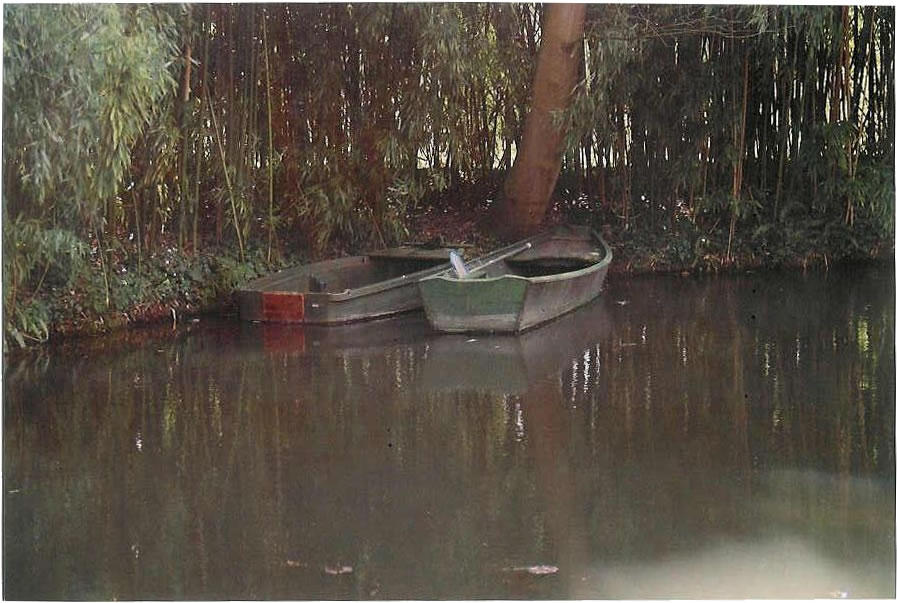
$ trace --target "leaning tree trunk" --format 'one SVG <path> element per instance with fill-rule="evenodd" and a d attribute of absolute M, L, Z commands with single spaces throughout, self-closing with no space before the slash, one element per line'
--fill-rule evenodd
<path fill-rule="evenodd" d="M 527 235 L 537 228 L 545 216 L 561 168 L 564 132 L 555 127 L 553 114 L 566 108 L 577 80 L 586 4 L 547 4 L 542 40 L 533 81 L 531 107 L 526 119 L 520 150 L 493 215 L 497 233 L 504 238 L 514 238 Z"/>

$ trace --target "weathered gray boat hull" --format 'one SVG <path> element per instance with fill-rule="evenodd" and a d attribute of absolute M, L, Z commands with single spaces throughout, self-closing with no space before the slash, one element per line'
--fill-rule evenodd
<path fill-rule="evenodd" d="M 253 281 L 236 293 L 241 319 L 249 321 L 330 325 L 369 320 L 420 309 L 422 302 L 417 284 L 420 279 L 437 273 L 447 267 L 448 250 L 422 250 L 418 253 L 409 252 L 404 248 L 380 253 L 329 260 L 282 271 Z"/>

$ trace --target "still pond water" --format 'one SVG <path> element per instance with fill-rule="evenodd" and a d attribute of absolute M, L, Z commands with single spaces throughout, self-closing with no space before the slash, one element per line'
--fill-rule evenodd
<path fill-rule="evenodd" d="M 806 275 L 790 272 L 701 279 L 672 277 L 610 278 L 599 301 L 522 337 L 442 336 L 432 333 L 421 315 L 340 328 L 281 328 L 210 319 L 48 348 L 34 357 L 7 360 L 4 373 L 3 474 L 3 593 L 5 598 L 71 599 L 596 598 L 895 597 L 894 316 L 893 266 Z"/>

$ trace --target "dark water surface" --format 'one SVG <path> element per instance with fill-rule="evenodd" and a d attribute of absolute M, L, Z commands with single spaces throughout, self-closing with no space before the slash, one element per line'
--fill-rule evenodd
<path fill-rule="evenodd" d="M 778 273 L 699 279 L 673 277 L 611 278 L 598 302 L 521 337 L 441 336 L 430 331 L 421 315 L 341 328 L 284 328 L 205 320 L 172 330 L 166 327 L 54 348 L 5 366 L 3 409 L 3 593 L 6 598 L 72 599 L 595 598 L 895 597 L 894 316 L 893 266 L 822 274 Z"/>

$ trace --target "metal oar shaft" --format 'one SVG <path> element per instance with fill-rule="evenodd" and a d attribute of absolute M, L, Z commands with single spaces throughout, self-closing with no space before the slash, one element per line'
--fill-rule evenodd
<path fill-rule="evenodd" d="M 488 260 L 478 265 L 473 266 L 468 269 L 470 273 L 479 271 L 492 264 L 505 260 L 522 252 L 532 247 L 532 242 L 527 242 L 519 248 L 510 251 Z"/>

